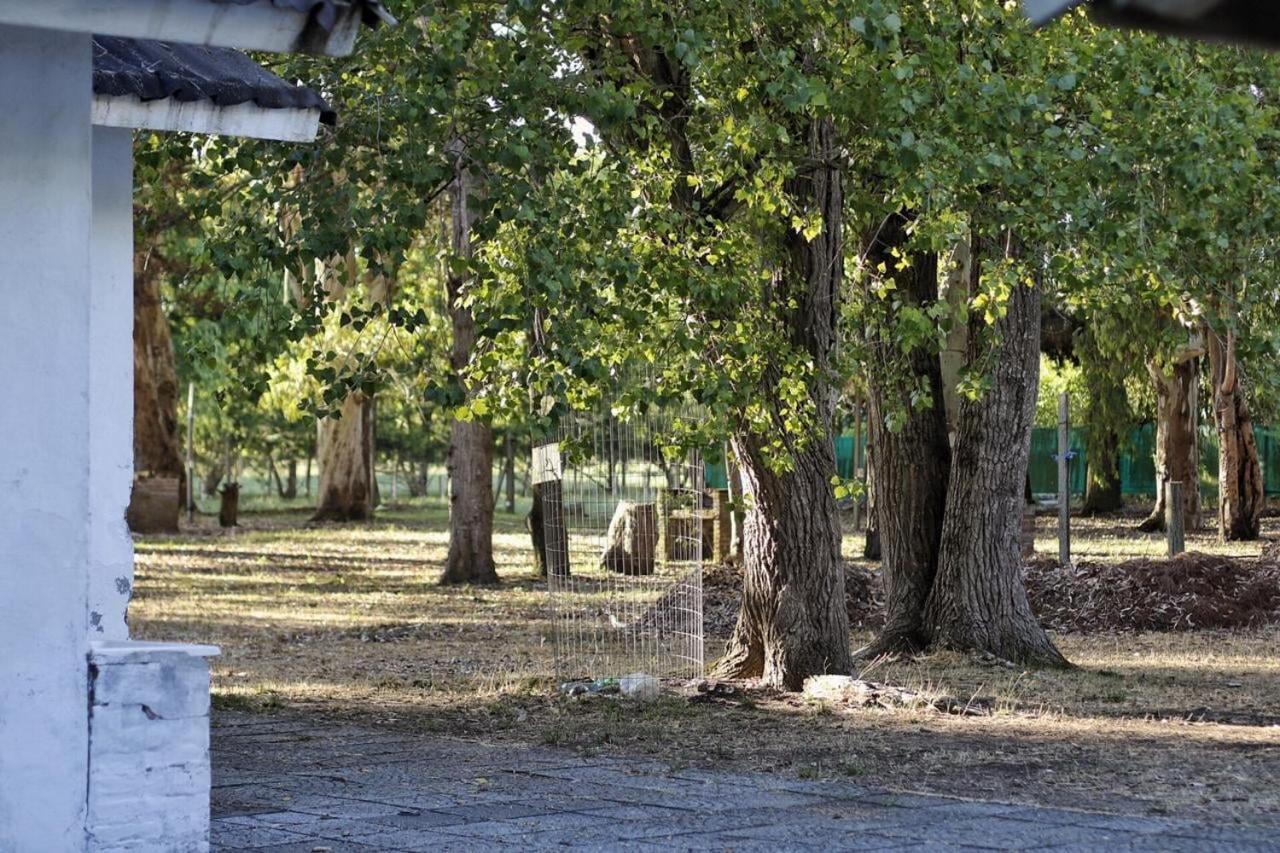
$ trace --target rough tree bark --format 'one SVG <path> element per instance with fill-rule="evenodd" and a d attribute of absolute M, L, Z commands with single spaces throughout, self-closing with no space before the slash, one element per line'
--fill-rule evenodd
<path fill-rule="evenodd" d="M 1080 512 L 1082 516 L 1091 516 L 1116 511 L 1123 508 L 1122 487 L 1119 468 L 1120 462 L 1120 439 L 1114 429 L 1091 425 L 1087 454 L 1086 491 Z"/>
<path fill-rule="evenodd" d="M 1209 331 L 1207 339 L 1214 396 L 1214 408 L 1219 450 L 1219 537 L 1221 541 L 1251 541 L 1258 539 L 1265 496 L 1261 465 L 1250 416 L 1242 388 L 1234 332 L 1229 331 L 1225 340 L 1213 331 Z"/>
<path fill-rule="evenodd" d="M 1032 612 L 1021 573 L 1021 527 L 1025 504 L 1024 491 L 1038 386 L 1041 301 L 1038 281 L 1035 286 L 1015 285 L 1009 297 L 1006 315 L 985 329 L 977 311 L 971 316 L 968 340 L 968 360 L 971 365 L 986 354 L 995 356 L 991 386 L 980 398 L 960 400 L 939 552 L 937 574 L 925 610 L 925 627 L 933 646 L 985 651 L 1023 664 L 1067 666 Z M 1003 235 L 998 246 L 975 243 L 971 295 L 976 293 L 983 249 L 998 251 L 1010 256 L 1020 251 L 1013 235 Z"/>
<path fill-rule="evenodd" d="M 833 398 L 826 373 L 835 342 L 839 290 L 843 283 L 842 188 L 835 128 L 828 119 L 812 119 L 807 130 L 811 154 L 786 187 L 802 212 L 819 215 L 823 229 L 812 241 L 790 229 L 785 239 L 785 262 L 772 281 L 778 318 L 786 323 L 793 340 L 813 357 L 816 372 L 809 392 L 815 409 L 815 426 L 805 445 L 793 454 L 793 469 L 780 473 L 770 467 L 763 449 L 767 439 L 744 429 L 733 437 L 733 449 L 739 462 L 748 509 L 744 523 L 744 594 L 739 618 L 725 654 L 714 669 L 720 677 L 760 677 L 766 683 L 798 691 L 810 675 L 852 671 L 840 549 L 841 531 L 831 482 L 836 470 L 831 428 Z"/>
<path fill-rule="evenodd" d="M 1201 510 L 1198 484 L 1199 466 L 1198 431 L 1198 356 L 1202 354 L 1201 347 L 1193 346 L 1181 352 L 1170 373 L 1165 373 L 1156 363 L 1148 363 L 1148 369 L 1157 391 L 1157 423 L 1155 461 L 1157 494 L 1152 512 L 1137 528 L 1145 532 L 1164 531 L 1168 482 L 1183 482 L 1183 517 L 1185 530 L 1193 530 L 1201 527 Z"/>
<path fill-rule="evenodd" d="M 441 584 L 478 583 L 498 583 L 492 548 L 494 503 L 492 477 L 494 443 L 491 425 L 479 420 L 455 419 L 452 425 L 452 440 L 448 462 L 451 485 L 449 551 L 445 568 L 440 579 Z M 460 300 L 464 279 L 450 271 L 446 282 L 453 336 L 450 360 L 455 377 L 461 382 L 476 342 L 476 330 L 473 314 Z M 452 212 L 452 249 L 457 256 L 467 258 L 471 256 L 471 214 L 472 176 L 465 166 L 460 151 L 454 186 Z"/>
<path fill-rule="evenodd" d="M 924 345 L 903 356 L 895 337 L 891 315 L 868 324 L 869 436 L 874 452 L 880 554 L 884 588 L 886 625 L 871 646 L 858 652 L 865 656 L 923 649 L 929 642 L 923 626 L 924 606 L 934 582 L 951 464 L 940 354 Z M 908 267 L 895 276 L 897 297 L 903 305 L 927 310 L 939 297 L 937 254 L 913 253 Z M 909 216 L 897 212 L 880 224 L 868 247 L 867 262 L 890 271 L 899 264 L 894 250 L 906 244 Z M 925 388 L 932 399 L 931 405 L 913 405 L 910 397 Z"/>
<path fill-rule="evenodd" d="M 161 299 L 159 265 L 149 267 L 142 261 L 134 267 L 134 471 L 178 478 L 180 485 L 174 500 L 185 494 L 185 471 L 179 438 L 178 409 L 179 386 L 176 375 L 175 356 L 169 327 Z"/>
<path fill-rule="evenodd" d="M 318 421 L 317 455 L 320 461 L 320 471 L 317 508 L 311 519 L 316 521 L 360 521 L 372 518 L 373 510 L 370 463 L 373 447 L 373 411 L 370 399 L 360 392 L 354 392 L 345 399 L 339 415 Z"/>

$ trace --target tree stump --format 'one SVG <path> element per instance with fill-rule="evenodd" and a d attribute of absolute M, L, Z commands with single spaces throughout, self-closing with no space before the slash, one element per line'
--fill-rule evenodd
<path fill-rule="evenodd" d="M 167 476 L 141 477 L 135 479 L 127 512 L 127 521 L 130 531 L 137 533 L 173 533 L 179 530 L 179 514 L 182 503 L 179 478 Z"/>
<path fill-rule="evenodd" d="M 654 504 L 622 501 L 618 505 L 610 522 L 606 536 L 607 544 L 601 559 L 601 568 L 627 575 L 649 575 L 654 573 L 656 552 L 658 541 L 657 514 Z"/>
<path fill-rule="evenodd" d="M 220 491 L 221 499 L 219 513 L 219 523 L 222 528 L 231 528 L 237 526 L 238 520 L 238 504 L 240 488 L 239 483 L 227 483 Z"/>

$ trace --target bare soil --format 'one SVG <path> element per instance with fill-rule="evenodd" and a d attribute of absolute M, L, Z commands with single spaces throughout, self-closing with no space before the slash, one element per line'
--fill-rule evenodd
<path fill-rule="evenodd" d="M 436 585 L 447 549 L 445 508 L 436 504 L 383 514 L 372 526 L 308 526 L 302 513 L 240 516 L 245 528 L 224 534 L 210 518 L 176 538 L 141 537 L 131 625 L 139 638 L 213 642 L 224 650 L 214 665 L 215 707 L 264 710 L 282 707 L 411 730 L 443 732 L 495 741 L 561 744 L 586 752 L 619 751 L 683 765 L 782 771 L 805 777 L 854 776 L 871 784 L 1015 801 L 1280 824 L 1280 627 L 1264 624 L 1245 629 L 1137 633 L 1088 630 L 1054 636 L 1076 668 L 1063 672 L 1022 671 L 997 660 L 946 653 L 872 664 L 863 677 L 919 693 L 921 702 L 894 707 L 847 707 L 741 684 L 700 692 L 692 685 L 674 685 L 665 697 L 649 703 L 563 697 L 555 688 L 545 586 L 534 578 L 522 520 L 500 514 L 495 549 L 502 586 L 490 588 L 443 588 Z M 1110 521 L 1081 521 L 1076 530 L 1077 552 L 1109 573 L 1127 558 L 1160 555 L 1162 542 Z M 1196 551 L 1257 561 L 1261 543 L 1219 545 L 1206 533 L 1188 537 Z M 709 613 L 708 657 L 718 650 L 733 621 Z M 1040 550 L 1053 552 L 1051 521 L 1041 519 Z M 858 646 L 871 636 L 864 623 L 850 639 Z M 860 537 L 848 536 L 845 554 L 860 553 Z M 1280 519 L 1266 519 L 1266 535 L 1280 534 Z"/>

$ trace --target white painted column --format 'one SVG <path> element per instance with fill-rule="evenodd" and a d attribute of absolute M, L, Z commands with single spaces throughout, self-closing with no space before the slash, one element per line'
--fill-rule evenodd
<path fill-rule="evenodd" d="M 89 598 L 88 623 L 90 640 L 122 641 L 128 638 L 126 613 L 133 582 L 133 547 L 125 517 L 133 478 L 133 187 L 132 130 L 119 128 L 93 127 L 91 281 L 89 332 L 90 354 L 90 413 Z"/>
<path fill-rule="evenodd" d="M 84 848 L 88 745 L 87 626 L 89 542 L 89 341 L 91 182 L 91 51 L 89 35 L 0 26 L 0 289 L 0 851 L 76 851 Z"/>

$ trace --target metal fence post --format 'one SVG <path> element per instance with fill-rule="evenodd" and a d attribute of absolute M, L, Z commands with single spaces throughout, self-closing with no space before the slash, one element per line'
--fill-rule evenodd
<path fill-rule="evenodd" d="M 1183 508 L 1183 483 L 1179 481 L 1171 481 L 1167 484 L 1166 501 L 1166 526 L 1168 542 L 1168 554 L 1170 558 L 1174 557 L 1182 553 L 1185 549 L 1184 515 Z"/>
<path fill-rule="evenodd" d="M 1066 566 L 1070 561 L 1070 492 L 1069 469 L 1069 402 L 1067 393 L 1061 393 L 1059 399 L 1058 456 L 1059 546 L 1059 562 Z"/>

